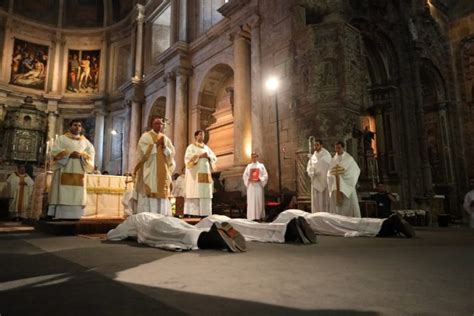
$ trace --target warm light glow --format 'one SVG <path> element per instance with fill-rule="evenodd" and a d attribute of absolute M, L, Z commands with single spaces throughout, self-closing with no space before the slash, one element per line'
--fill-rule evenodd
<path fill-rule="evenodd" d="M 113 135 L 117 135 L 119 132 L 117 130 L 113 129 L 112 131 L 111 129 L 111 134 Z"/>
<path fill-rule="evenodd" d="M 251 142 L 247 142 L 249 143 L 245 144 L 245 152 L 246 156 L 250 159 L 252 151 L 252 147 Z"/>
<path fill-rule="evenodd" d="M 273 92 L 277 90 L 279 86 L 279 82 L 277 78 L 275 77 L 271 77 L 265 82 L 266 87 L 268 90 Z"/>

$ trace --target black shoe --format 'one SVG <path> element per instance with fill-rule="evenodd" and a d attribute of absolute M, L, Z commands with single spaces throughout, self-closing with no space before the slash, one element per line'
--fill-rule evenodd
<path fill-rule="evenodd" d="M 247 250 L 246 245 L 245 237 L 239 232 L 230 224 L 227 222 L 223 222 L 221 223 L 214 223 L 218 231 L 221 236 L 225 241 L 228 247 L 231 248 L 231 247 L 235 248 L 239 251 L 243 252 Z M 234 249 L 230 249 L 231 251 L 236 252 Z"/>
<path fill-rule="evenodd" d="M 387 219 L 391 221 L 396 231 L 401 233 L 407 237 L 408 238 L 412 238 L 416 236 L 416 234 L 414 230 L 411 225 L 397 214 L 393 214 Z"/>
<path fill-rule="evenodd" d="M 285 242 L 294 243 L 304 243 L 299 232 L 299 230 L 298 226 L 299 226 L 297 218 L 293 218 L 288 223 L 286 227 L 285 240 Z"/>
<path fill-rule="evenodd" d="M 309 241 L 306 243 L 317 243 L 317 238 L 315 233 L 310 226 L 310 225 L 306 220 L 305 218 L 300 216 L 298 219 L 299 227 L 300 227 L 305 238 L 305 239 Z"/>

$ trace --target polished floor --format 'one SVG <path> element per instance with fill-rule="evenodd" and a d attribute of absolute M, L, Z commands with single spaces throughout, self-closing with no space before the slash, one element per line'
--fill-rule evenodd
<path fill-rule="evenodd" d="M 103 240 L 103 235 L 93 235 L 61 237 L 49 235 L 26 229 L 0 229 L 0 315 L 7 315 L 213 315 L 291 315 L 295 314 L 320 315 L 471 315 L 474 311 L 474 229 L 448 227 L 444 228 L 425 228 L 417 230 L 418 237 L 414 239 L 394 238 L 350 238 L 318 236 L 319 243 L 314 245 L 301 245 L 250 243 L 248 252 L 235 254 L 219 251 L 203 250 L 181 253 L 170 252 L 139 245 L 133 241 L 111 242 Z"/>

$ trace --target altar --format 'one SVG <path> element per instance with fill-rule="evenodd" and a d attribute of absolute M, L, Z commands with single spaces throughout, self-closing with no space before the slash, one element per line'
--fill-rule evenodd
<path fill-rule="evenodd" d="M 122 198 L 124 193 L 128 190 L 133 189 L 133 184 L 130 177 L 106 175 L 102 175 L 88 174 L 86 177 L 87 202 L 83 218 L 88 219 L 117 218 L 123 218 L 125 214 L 124 211 L 124 207 L 122 204 Z"/>

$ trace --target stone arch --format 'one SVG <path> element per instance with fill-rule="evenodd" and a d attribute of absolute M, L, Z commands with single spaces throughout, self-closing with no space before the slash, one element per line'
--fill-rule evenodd
<path fill-rule="evenodd" d="M 428 157 L 430 163 L 433 182 L 436 186 L 446 189 L 449 184 L 452 180 L 453 175 L 452 170 L 450 141 L 449 132 L 450 128 L 449 120 L 447 119 L 446 88 L 445 80 L 437 67 L 428 59 L 422 59 L 420 70 L 420 77 L 422 89 L 423 103 L 423 112 L 424 138 L 427 145 Z M 447 196 L 449 192 L 436 192 Z"/>
<path fill-rule="evenodd" d="M 234 131 L 233 99 L 234 77 L 234 71 L 229 65 L 220 63 L 212 67 L 205 75 L 200 85 L 197 100 L 197 105 L 194 110 L 194 114 L 197 127 L 206 130 L 206 141 L 218 157 L 217 169 L 222 170 L 233 166 L 233 159 L 234 143 L 233 139 Z"/>

